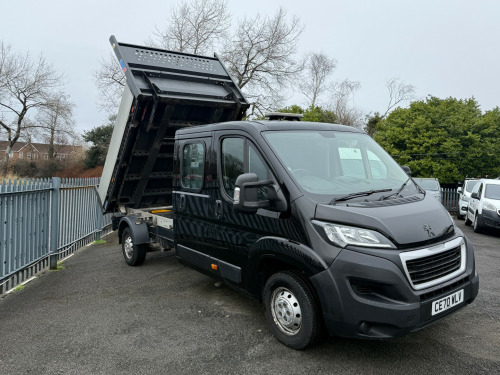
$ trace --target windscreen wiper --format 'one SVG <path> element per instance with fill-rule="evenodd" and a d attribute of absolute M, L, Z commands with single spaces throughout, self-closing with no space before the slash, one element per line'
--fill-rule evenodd
<path fill-rule="evenodd" d="M 330 204 L 334 204 L 337 202 L 341 201 L 345 201 L 356 197 L 372 195 L 372 194 L 377 193 L 391 191 L 393 190 L 390 188 L 385 188 L 387 189 L 371 190 L 362 192 L 358 192 L 345 195 L 338 198 L 335 198 L 330 201 Z"/>
<path fill-rule="evenodd" d="M 392 196 L 396 195 L 396 196 L 400 194 L 401 192 L 406 186 L 411 179 L 411 177 L 409 177 L 401 186 L 397 191 L 391 194 L 384 196 L 380 197 L 379 201 L 380 200 L 384 200 Z"/>

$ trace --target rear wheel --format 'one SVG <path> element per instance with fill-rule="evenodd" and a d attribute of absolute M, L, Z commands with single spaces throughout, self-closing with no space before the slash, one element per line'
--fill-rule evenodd
<path fill-rule="evenodd" d="M 263 292 L 263 297 L 266 311 L 265 313 L 268 326 L 274 336 L 280 341 L 286 345 L 298 350 L 303 349 L 315 343 L 320 338 L 320 317 L 319 310 L 312 291 L 308 284 L 297 275 L 291 272 L 280 272 L 271 276 L 265 284 Z"/>
<path fill-rule="evenodd" d="M 127 226 L 124 230 L 122 234 L 122 250 L 126 263 L 131 266 L 139 266 L 144 262 L 146 255 L 147 249 L 145 244 L 136 245 L 134 244 L 132 235 L 130 230 Z"/>

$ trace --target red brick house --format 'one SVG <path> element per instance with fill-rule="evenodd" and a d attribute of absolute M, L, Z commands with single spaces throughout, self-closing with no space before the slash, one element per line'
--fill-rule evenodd
<path fill-rule="evenodd" d="M 11 161 L 20 159 L 37 161 L 40 160 L 49 160 L 49 144 L 18 142 L 13 146 L 9 157 Z M 69 160 L 75 158 L 82 150 L 82 146 L 62 145 L 54 145 L 54 155 L 56 159 L 63 160 Z M 4 155 L 8 145 L 8 141 L 0 140 L 0 159 Z"/>

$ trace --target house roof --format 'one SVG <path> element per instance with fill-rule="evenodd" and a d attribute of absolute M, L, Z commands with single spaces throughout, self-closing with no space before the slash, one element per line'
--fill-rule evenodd
<path fill-rule="evenodd" d="M 48 144 L 38 143 L 16 142 L 12 149 L 12 152 L 20 152 L 18 151 L 27 152 L 37 152 L 41 154 L 48 154 L 50 145 Z M 54 144 L 54 152 L 57 154 L 69 154 L 73 153 L 82 148 L 82 146 L 62 145 Z M 0 140 L 0 152 L 4 152 L 7 148 L 9 142 L 4 140 Z"/>

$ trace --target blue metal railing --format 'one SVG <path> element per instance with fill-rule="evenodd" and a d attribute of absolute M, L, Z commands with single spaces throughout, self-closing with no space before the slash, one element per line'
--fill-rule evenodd
<path fill-rule="evenodd" d="M 99 238 L 111 222 L 111 214 L 102 215 L 95 188 L 100 178 L 70 179 L 53 178 L 49 179 L 2 181 L 0 185 L 0 294 L 14 287 L 49 266 L 53 268 L 57 265 L 57 261 L 69 255 L 79 248 Z"/>
<path fill-rule="evenodd" d="M 95 188 L 100 178 L 68 179 L 53 178 L 49 179 L 5 181 L 0 185 L 0 294 L 16 286 L 45 268 L 56 266 L 57 261 L 69 255 L 79 248 L 99 239 L 103 230 L 108 230 L 111 222 L 111 214 L 103 215 Z M 442 203 L 451 214 L 456 214 L 458 209 L 458 193 L 453 189 L 442 189 Z"/>

